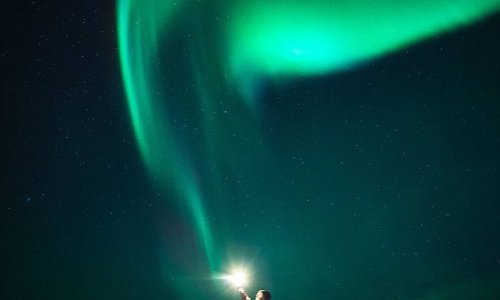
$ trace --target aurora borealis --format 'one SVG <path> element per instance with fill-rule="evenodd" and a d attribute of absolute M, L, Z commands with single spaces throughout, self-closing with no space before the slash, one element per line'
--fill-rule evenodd
<path fill-rule="evenodd" d="M 35 1 L 10 1 L 2 5 L 0 31 L 2 155 L 0 243 L 2 248 L 0 299 L 240 299 L 235 286 L 242 282 L 251 297 L 259 288 L 271 291 L 273 299 L 414 300 L 490 300 L 500 293 L 500 135 L 500 1 L 399 1 L 197 0 Z"/>
<path fill-rule="evenodd" d="M 500 8 L 499 1 L 414 1 L 402 3 L 395 1 L 316 1 L 312 3 L 301 1 L 240 1 L 236 2 L 146 1 L 119 0 L 117 11 L 120 58 L 131 118 L 142 157 L 153 178 L 167 191 L 174 192 L 178 207 L 190 219 L 211 273 L 221 272 L 228 245 L 234 243 L 249 246 L 247 240 L 270 242 L 292 243 L 291 237 L 302 237 L 308 232 L 307 242 L 317 243 L 339 233 L 315 227 L 314 220 L 308 218 L 309 208 L 301 207 L 302 214 L 293 213 L 288 217 L 275 218 L 282 206 L 303 206 L 299 202 L 320 202 L 315 209 L 323 210 L 322 205 L 333 205 L 343 197 L 335 186 L 341 183 L 348 184 L 344 179 L 335 180 L 335 167 L 330 168 L 331 174 L 319 166 L 290 171 L 279 168 L 282 158 L 275 157 L 281 150 L 272 149 L 262 130 L 263 89 L 269 84 L 286 85 L 290 81 L 329 74 L 341 74 L 380 57 L 402 50 L 420 41 L 438 36 L 470 24 L 494 13 Z M 324 257 L 340 245 L 306 249 L 296 254 Z M 269 223 L 271 233 L 261 227 L 258 232 L 246 227 L 252 222 L 250 214 Z M 320 196 L 315 188 L 319 181 L 328 186 L 328 196 Z M 309 151 L 310 158 L 296 158 L 301 165 L 308 159 L 319 165 L 316 151 Z M 301 177 L 299 190 L 293 192 L 288 183 Z M 307 263 L 300 263 L 295 269 L 299 274 L 312 267 Z M 314 279 L 301 278 L 301 284 L 314 287 Z M 296 260 L 295 256 L 284 255 L 277 260 Z M 297 138 L 298 148 L 306 146 Z M 280 253 L 278 247 L 272 247 L 273 253 Z M 316 133 L 307 132 L 312 140 Z M 335 134 L 331 133 L 330 139 L 337 140 Z"/>
<path fill-rule="evenodd" d="M 470 23 L 500 8 L 498 1 L 483 1 L 479 3 L 467 1 L 412 1 L 403 3 L 391 0 L 370 2 L 364 1 L 315 1 L 309 4 L 302 1 L 248 1 L 236 4 L 235 12 L 229 16 L 230 47 L 231 67 L 235 77 L 248 72 L 248 67 L 255 68 L 258 73 L 277 75 L 317 74 L 321 72 L 339 71 L 350 66 L 400 49 L 418 41 Z"/>

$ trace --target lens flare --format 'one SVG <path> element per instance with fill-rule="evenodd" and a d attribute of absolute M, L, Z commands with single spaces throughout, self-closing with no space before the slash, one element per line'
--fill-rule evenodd
<path fill-rule="evenodd" d="M 237 288 L 244 287 L 248 285 L 249 279 L 248 273 L 245 270 L 241 269 L 235 269 L 229 274 L 223 275 L 222 278 L 223 279 L 227 282 L 233 286 Z"/>

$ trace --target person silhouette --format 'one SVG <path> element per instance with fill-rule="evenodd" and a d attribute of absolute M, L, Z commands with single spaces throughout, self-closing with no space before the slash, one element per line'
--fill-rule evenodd
<path fill-rule="evenodd" d="M 256 293 L 255 300 L 271 300 L 271 294 L 269 291 L 265 290 L 260 290 Z M 241 298 L 241 300 L 252 300 L 243 288 L 239 288 L 238 290 L 240 294 Z"/>

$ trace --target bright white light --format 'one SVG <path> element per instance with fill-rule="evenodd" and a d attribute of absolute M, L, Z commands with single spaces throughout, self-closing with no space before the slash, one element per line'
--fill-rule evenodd
<path fill-rule="evenodd" d="M 248 277 L 247 273 L 243 270 L 239 269 L 237 269 L 227 275 L 224 275 L 223 278 L 232 285 L 239 288 L 240 287 L 244 287 L 248 282 Z"/>

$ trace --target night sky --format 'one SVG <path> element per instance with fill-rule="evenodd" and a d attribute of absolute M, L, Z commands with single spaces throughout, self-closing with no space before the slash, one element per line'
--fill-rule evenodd
<path fill-rule="evenodd" d="M 500 18 L 498 1 L 482 1 L 498 8 L 487 13 L 464 11 L 456 22 L 456 11 L 416 4 L 393 19 L 396 11 L 346 6 L 334 14 L 343 22 L 325 24 L 333 17 L 326 8 L 314 13 L 314 6 L 301 8 L 301 0 L 275 1 L 276 6 L 254 5 L 252 1 L 196 1 L 165 1 L 156 8 L 154 0 L 84 1 L 12 1 L 1 5 L 1 119 L 2 174 L 0 183 L 1 261 L 0 299 L 239 299 L 238 293 L 219 278 L 234 266 L 247 267 L 251 277 L 246 289 L 253 295 L 260 288 L 271 290 L 274 299 L 384 299 L 425 300 L 500 299 Z M 371 37 L 397 24 L 401 29 L 395 36 Z M 379 0 L 388 7 L 394 1 Z M 318 1 L 325 7 L 332 1 Z"/>

